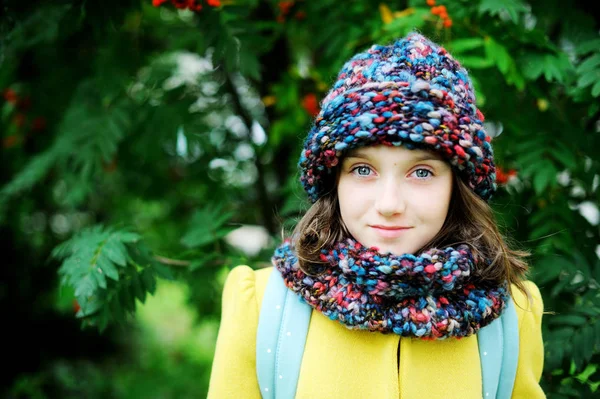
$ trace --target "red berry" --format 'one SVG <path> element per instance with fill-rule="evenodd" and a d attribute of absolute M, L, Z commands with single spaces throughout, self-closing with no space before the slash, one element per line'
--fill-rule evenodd
<path fill-rule="evenodd" d="M 45 118 L 41 117 L 36 117 L 32 122 L 32 127 L 31 127 L 33 131 L 40 131 L 44 130 L 45 126 L 46 126 L 46 122 Z"/>
<path fill-rule="evenodd" d="M 5 89 L 3 93 L 3 96 L 6 101 L 15 105 L 18 99 L 17 93 L 12 89 Z"/>
<path fill-rule="evenodd" d="M 74 313 L 77 313 L 81 308 L 77 300 L 75 299 L 73 299 L 73 309 Z"/>
<path fill-rule="evenodd" d="M 15 146 L 18 142 L 18 136 L 14 135 L 10 135 L 3 138 L 2 144 L 3 148 L 7 149 Z"/>
<path fill-rule="evenodd" d="M 21 113 L 17 113 L 14 117 L 13 120 L 13 124 L 17 126 L 18 127 L 22 127 L 25 122 L 25 114 Z"/>
<path fill-rule="evenodd" d="M 176 8 L 180 9 L 184 9 L 188 7 L 188 0 L 171 0 L 171 2 Z"/>
<path fill-rule="evenodd" d="M 294 5 L 294 1 L 280 1 L 278 4 L 278 6 L 282 14 L 285 15 L 288 13 L 293 6 Z"/>
<path fill-rule="evenodd" d="M 302 105 L 305 110 L 313 117 L 317 115 L 319 112 L 319 106 L 317 98 L 315 94 L 313 93 L 309 93 L 304 96 L 304 97 L 302 101 Z"/>

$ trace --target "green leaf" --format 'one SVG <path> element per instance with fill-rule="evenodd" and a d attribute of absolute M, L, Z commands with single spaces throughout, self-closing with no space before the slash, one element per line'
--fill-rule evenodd
<path fill-rule="evenodd" d="M 477 69 L 482 69 L 489 68 L 494 66 L 494 61 L 490 59 L 477 56 L 461 56 L 459 59 L 457 56 L 457 60 L 461 63 L 460 64 L 466 68 Z"/>
<path fill-rule="evenodd" d="M 575 48 L 577 55 L 580 55 L 588 53 L 594 51 L 598 51 L 599 48 L 600 50 L 600 38 L 596 38 L 594 39 L 582 42 L 576 43 Z"/>
<path fill-rule="evenodd" d="M 557 341 L 559 342 L 571 338 L 574 332 L 574 328 L 566 326 L 565 327 L 561 327 L 555 330 L 552 330 L 549 339 L 552 341 Z"/>
<path fill-rule="evenodd" d="M 572 251 L 572 255 L 575 262 L 575 269 L 583 273 L 587 280 L 591 278 L 591 269 L 586 258 L 579 249 L 575 249 Z"/>
<path fill-rule="evenodd" d="M 585 317 L 581 316 L 572 314 L 566 315 L 558 315 L 549 320 L 551 325 L 571 326 L 578 327 L 583 325 L 589 320 Z"/>
<path fill-rule="evenodd" d="M 553 220 L 546 220 L 530 232 L 529 237 L 531 239 L 538 239 L 547 235 L 551 235 L 564 234 L 566 233 L 566 229 L 560 224 Z"/>
<path fill-rule="evenodd" d="M 591 93 L 593 97 L 597 97 L 600 96 L 600 80 L 598 80 L 594 85 Z"/>
<path fill-rule="evenodd" d="M 104 304 L 103 300 L 96 296 L 94 296 L 88 299 L 86 298 L 79 298 L 79 302 L 81 307 L 80 314 L 81 317 L 86 317 L 90 316 L 94 314 L 100 310 Z"/>
<path fill-rule="evenodd" d="M 67 16 L 69 11 L 73 6 L 72 4 L 61 4 L 59 5 L 45 5 L 38 7 L 27 14 L 27 17 L 19 21 L 7 37 L 10 38 L 10 46 L 7 46 L 9 50 L 15 51 L 19 51 L 39 45 L 43 44 L 47 45 L 56 41 L 59 35 L 61 25 L 66 24 L 68 20 Z M 7 7 L 6 11 L 9 11 Z"/>
<path fill-rule="evenodd" d="M 546 60 L 544 74 L 546 81 L 550 82 L 554 79 L 559 82 L 563 81 L 563 76 L 560 69 L 556 63 L 551 60 L 551 58 L 547 57 L 546 56 Z"/>
<path fill-rule="evenodd" d="M 530 226 L 535 226 L 540 224 L 549 219 L 553 219 L 557 222 L 565 226 L 568 226 L 572 224 L 572 218 L 570 210 L 565 209 L 565 207 L 559 204 L 550 203 L 546 206 L 529 215 L 528 221 Z"/>
<path fill-rule="evenodd" d="M 110 300 L 109 307 L 114 320 L 120 323 L 124 321 L 125 317 L 125 315 L 122 307 L 119 298 L 115 296 Z"/>
<path fill-rule="evenodd" d="M 544 258 L 540 261 L 539 266 L 535 269 L 536 273 L 534 279 L 535 282 L 540 285 L 544 285 L 557 278 L 562 272 L 566 270 L 570 270 L 573 266 L 572 262 L 565 258 L 556 256 L 550 256 Z"/>
<path fill-rule="evenodd" d="M 574 378 L 578 379 L 581 383 L 585 383 L 588 382 L 589 378 L 595 373 L 598 368 L 598 365 L 594 364 L 588 364 L 584 370 L 584 371 L 579 374 Z M 591 357 L 592 352 L 593 351 L 587 351 L 590 355 Z"/>
<path fill-rule="evenodd" d="M 586 306 L 582 307 L 578 307 L 577 309 L 577 313 L 579 313 L 584 316 L 592 318 L 599 316 L 600 316 L 600 308 L 596 307 L 591 307 Z"/>
<path fill-rule="evenodd" d="M 525 4 L 518 0 L 482 0 L 479 6 L 479 14 L 482 15 L 487 13 L 491 15 L 491 16 L 500 15 L 502 11 L 506 12 L 514 23 L 518 23 L 519 14 L 527 11 Z"/>
<path fill-rule="evenodd" d="M 169 280 L 175 280 L 172 270 L 168 267 L 159 263 L 160 262 L 154 262 L 150 265 L 156 274 L 158 276 L 164 279 Z"/>
<path fill-rule="evenodd" d="M 547 147 L 548 152 L 552 154 L 556 160 L 561 163 L 567 168 L 573 170 L 578 166 L 578 162 L 576 157 L 574 153 L 567 147 L 563 145 L 559 145 L 555 147 Z"/>
<path fill-rule="evenodd" d="M 243 75 L 251 78 L 257 81 L 261 81 L 260 68 L 261 70 L 261 65 L 258 59 L 253 52 L 247 50 L 242 49 L 239 54 L 240 58 L 240 71 Z"/>
<path fill-rule="evenodd" d="M 590 72 L 600 65 L 600 53 L 597 53 L 587 58 L 579 65 L 577 69 L 578 73 L 583 73 Z"/>
<path fill-rule="evenodd" d="M 111 261 L 103 256 L 99 256 L 97 260 L 98 267 L 102 270 L 107 277 L 112 279 L 115 281 L 119 281 L 119 274 L 117 269 Z"/>
<path fill-rule="evenodd" d="M 538 146 L 538 147 L 530 151 L 526 151 L 520 152 L 518 157 L 517 162 L 524 167 L 533 163 L 538 163 L 543 160 L 544 155 L 547 148 Z"/>
<path fill-rule="evenodd" d="M 587 86 L 597 82 L 600 78 L 600 70 L 593 71 L 595 72 L 585 74 L 579 77 L 577 81 L 577 86 L 581 88 L 587 87 Z"/>
<path fill-rule="evenodd" d="M 123 244 L 113 239 L 109 239 L 102 248 L 102 254 L 106 256 L 113 262 L 121 266 L 126 266 L 127 262 L 127 253 L 126 249 Z"/>
<path fill-rule="evenodd" d="M 181 240 L 182 244 L 188 247 L 199 247 L 213 242 L 222 237 L 222 235 L 219 231 L 224 223 L 225 223 L 233 216 L 233 212 L 222 212 L 222 204 L 211 204 L 205 208 L 197 211 L 192 217 L 189 229 Z"/>
<path fill-rule="evenodd" d="M 532 80 L 536 80 L 544 71 L 545 60 L 543 54 L 528 53 L 526 56 L 522 57 L 522 61 L 520 64 L 524 75 L 527 79 Z"/>
<path fill-rule="evenodd" d="M 9 199 L 25 191 L 30 189 L 40 181 L 51 171 L 53 166 L 60 154 L 54 147 L 42 153 L 31 158 L 27 164 L 21 168 L 14 178 L 0 190 L 0 203 L 6 202 Z"/>
<path fill-rule="evenodd" d="M 448 47 L 453 54 L 456 54 L 475 49 L 483 47 L 484 43 L 483 38 L 479 37 L 474 37 L 470 38 L 466 38 L 454 40 L 450 42 Z"/>
<path fill-rule="evenodd" d="M 573 357 L 572 359 L 576 366 L 576 370 L 580 370 L 582 368 L 586 354 L 589 350 L 588 346 L 588 342 L 584 340 L 585 338 L 581 332 L 582 331 L 578 331 L 573 337 L 571 341 L 573 346 Z M 574 369 L 571 373 L 572 374 L 574 373 Z"/>
<path fill-rule="evenodd" d="M 141 274 L 141 280 L 145 289 L 151 294 L 153 295 L 155 293 L 156 287 L 156 279 L 153 270 L 150 268 L 145 268 Z"/>
<path fill-rule="evenodd" d="M 134 296 L 131 291 L 131 284 L 127 285 L 121 285 L 119 292 L 119 298 L 122 308 L 126 311 L 130 313 L 135 312 L 136 305 L 135 304 L 135 300 Z"/>
<path fill-rule="evenodd" d="M 595 343 L 596 345 L 600 345 L 600 320 L 598 319 L 597 319 L 595 324 L 594 327 Z"/>
<path fill-rule="evenodd" d="M 533 183 L 535 191 L 537 195 L 541 195 L 544 191 L 556 178 L 557 171 L 554 166 L 550 161 L 545 160 L 542 164 L 542 168 L 534 175 Z"/>
<path fill-rule="evenodd" d="M 119 231 L 114 234 L 115 238 L 119 241 L 125 243 L 134 243 L 140 240 L 142 238 L 139 234 L 131 232 L 125 231 Z"/>
<path fill-rule="evenodd" d="M 562 280 L 558 280 L 560 281 L 554 285 L 551 290 L 551 296 L 554 297 L 561 293 L 570 282 L 570 278 L 563 278 Z"/>
<path fill-rule="evenodd" d="M 73 243 L 70 239 L 61 243 L 54 248 L 51 252 L 51 258 L 58 259 L 63 259 L 70 255 L 72 253 L 73 247 Z"/>
<path fill-rule="evenodd" d="M 573 67 L 568 57 L 562 53 L 531 53 L 522 57 L 520 67 L 522 70 L 525 77 L 530 80 L 537 80 L 542 74 L 549 83 L 555 80 L 559 82 L 564 82 L 569 74 L 573 74 Z"/>
<path fill-rule="evenodd" d="M 583 358 L 586 363 L 590 361 L 595 351 L 589 350 L 589 345 L 594 342 L 594 335 L 593 326 L 589 325 L 585 325 L 581 331 L 582 337 L 583 342 L 585 343 L 585 347 L 583 351 Z"/>
<path fill-rule="evenodd" d="M 74 295 L 77 297 L 87 297 L 92 296 L 95 292 L 97 288 L 97 280 L 88 274 L 81 278 L 77 284 Z"/>
<path fill-rule="evenodd" d="M 99 332 L 101 333 L 105 330 L 108 325 L 110 318 L 110 312 L 108 306 L 103 306 L 99 313 L 97 317 L 97 324 Z"/>
<path fill-rule="evenodd" d="M 100 288 L 105 289 L 107 288 L 106 278 L 101 268 L 93 268 L 91 272 L 91 275 L 93 275 Z"/>
<path fill-rule="evenodd" d="M 189 271 L 193 271 L 203 266 L 207 263 L 219 258 L 221 254 L 217 253 L 212 253 L 206 255 L 199 259 L 192 261 L 189 267 Z"/>
<path fill-rule="evenodd" d="M 141 277 L 138 273 L 135 273 L 131 274 L 131 280 L 133 292 L 135 296 L 136 297 L 143 303 L 145 302 L 146 296 L 146 292 L 143 288 L 142 286 L 142 282 L 140 281 Z"/>
<path fill-rule="evenodd" d="M 512 58 L 504 46 L 503 46 L 494 40 L 489 37 L 485 42 L 485 49 L 487 57 L 495 62 L 499 69 L 504 75 L 508 74 L 512 62 L 513 64 Z"/>

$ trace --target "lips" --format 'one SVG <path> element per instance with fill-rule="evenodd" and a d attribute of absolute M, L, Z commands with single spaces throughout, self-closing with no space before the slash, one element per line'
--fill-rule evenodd
<path fill-rule="evenodd" d="M 389 230 L 408 229 L 412 227 L 400 226 L 392 226 L 376 225 L 370 226 L 378 229 Z"/>
<path fill-rule="evenodd" d="M 375 225 L 370 227 L 374 230 L 376 234 L 383 238 L 396 238 L 404 234 L 413 227 L 397 226 L 387 226 Z"/>

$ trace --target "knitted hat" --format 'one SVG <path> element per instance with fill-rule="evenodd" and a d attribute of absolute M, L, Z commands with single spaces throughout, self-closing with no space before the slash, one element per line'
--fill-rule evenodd
<path fill-rule="evenodd" d="M 379 144 L 434 150 L 442 155 L 471 189 L 487 202 L 497 189 L 492 146 L 483 126 L 484 116 L 477 108 L 473 88 L 467 72 L 446 50 L 415 31 L 388 46 L 374 45 L 365 52 L 358 53 L 345 63 L 333 86 L 321 103 L 321 108 L 306 138 L 299 162 L 301 183 L 313 203 L 332 187 L 333 170 L 345 153 L 354 148 Z"/>

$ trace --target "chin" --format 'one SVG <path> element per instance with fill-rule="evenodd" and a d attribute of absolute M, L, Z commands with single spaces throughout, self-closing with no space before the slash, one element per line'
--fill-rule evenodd
<path fill-rule="evenodd" d="M 383 253 L 390 253 L 394 255 L 403 255 L 408 253 L 412 254 L 414 251 L 411 247 L 386 244 L 382 244 L 377 247 L 381 250 L 378 252 Z"/>
<path fill-rule="evenodd" d="M 378 248 L 381 254 L 390 253 L 394 255 L 401 255 L 407 252 L 403 250 L 403 248 L 391 246 L 388 244 L 374 244 L 373 246 Z"/>

